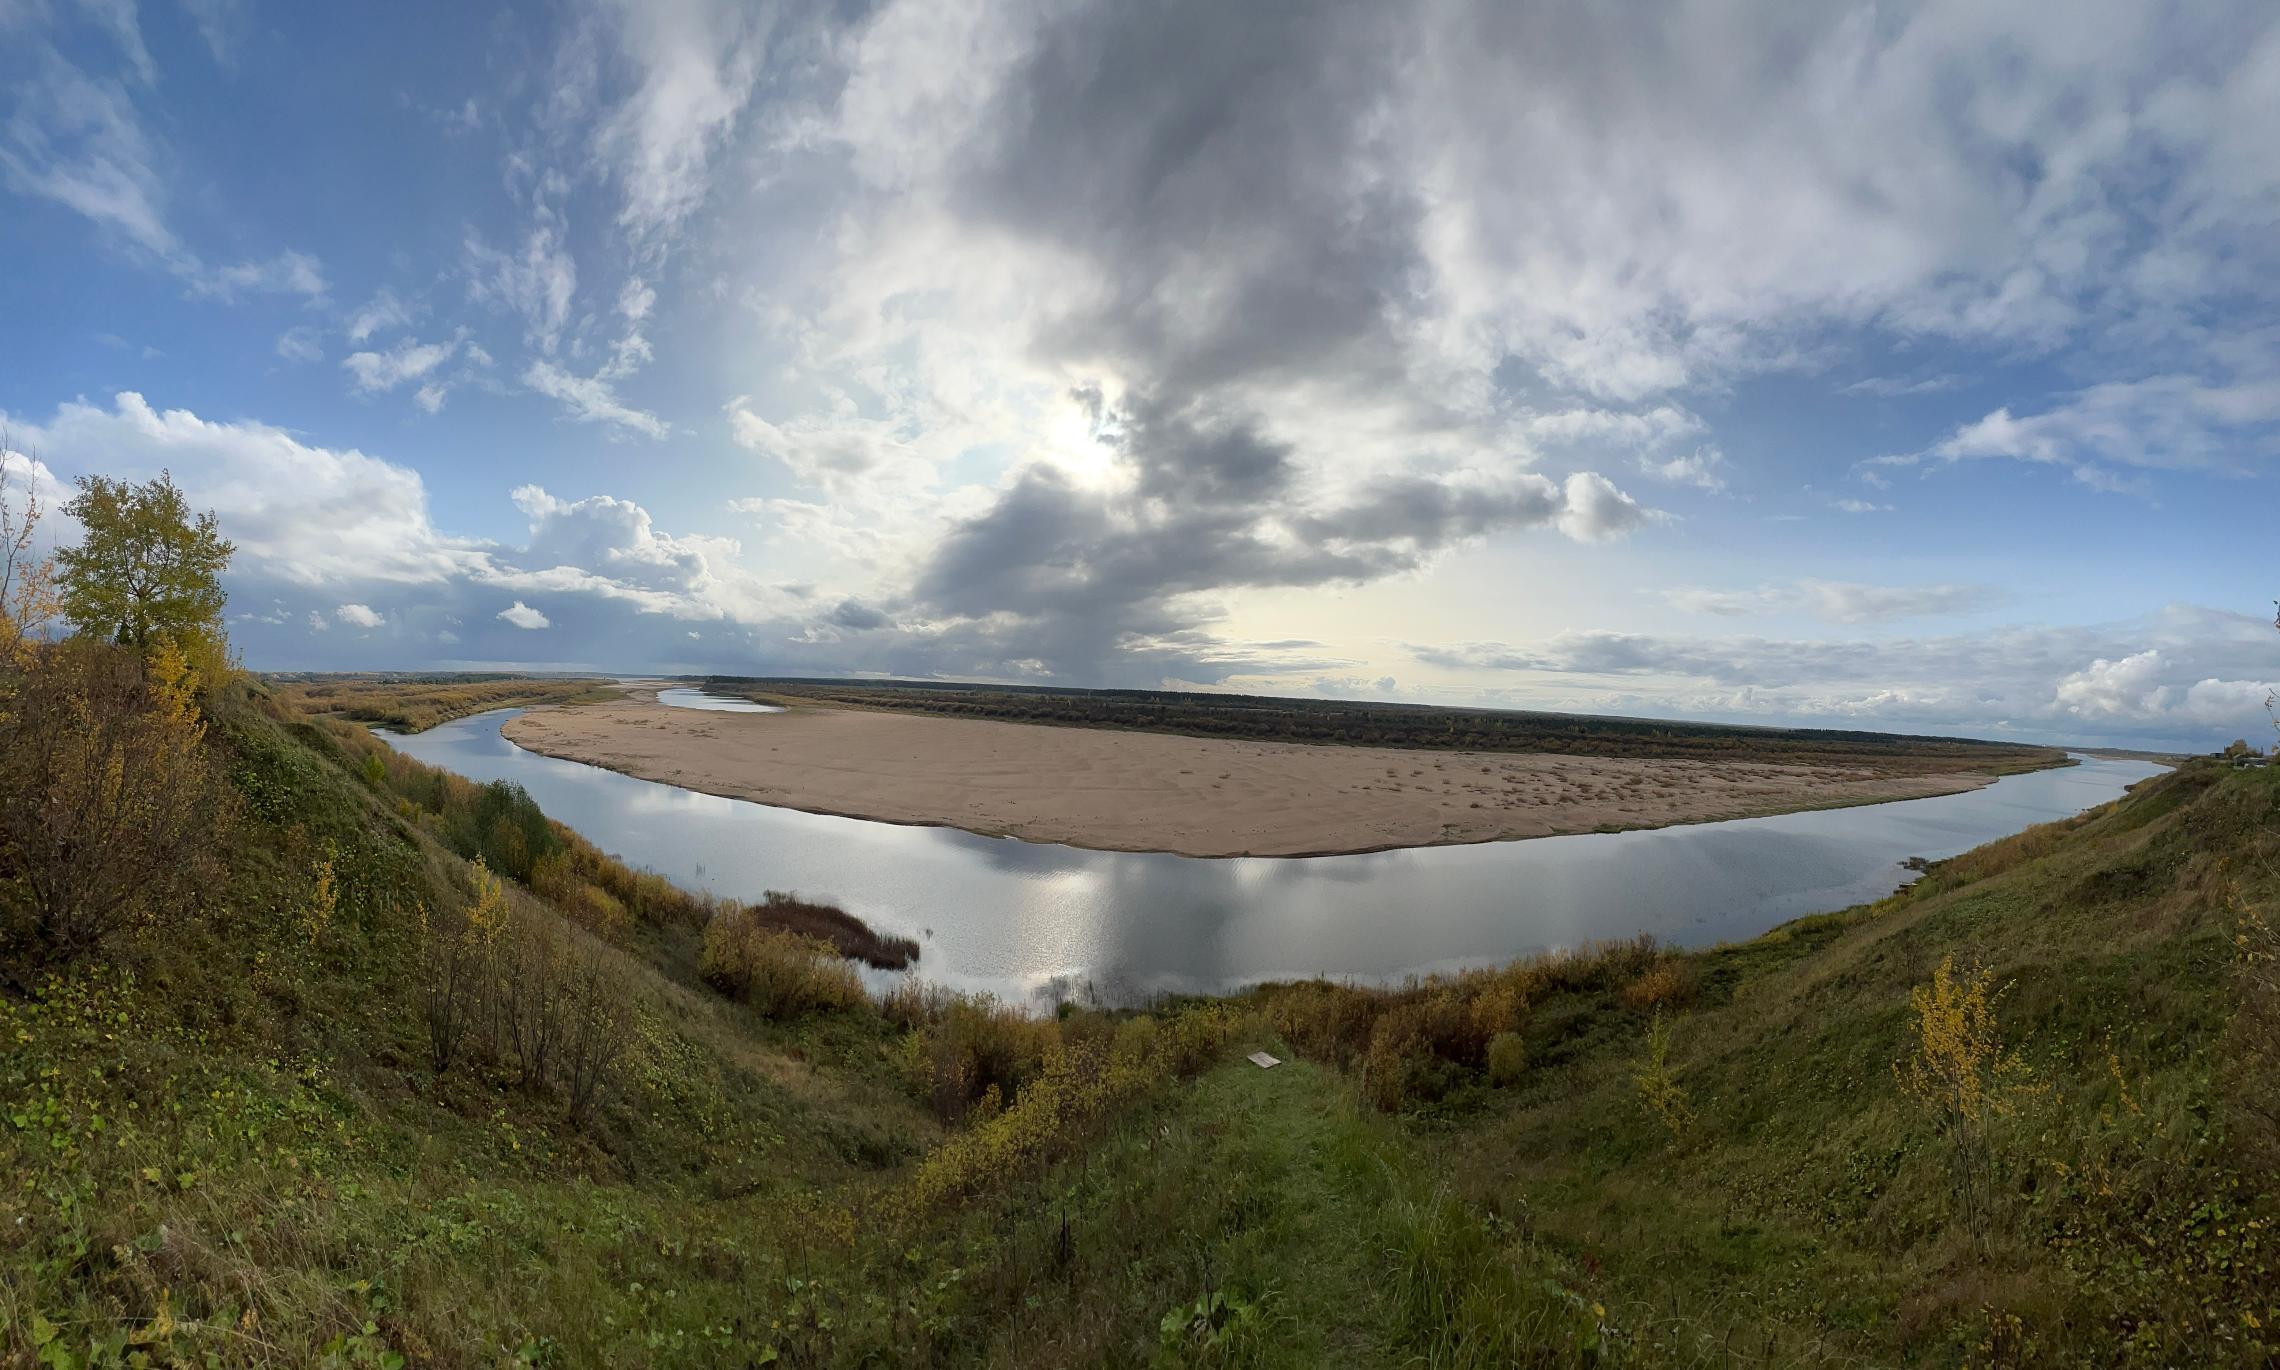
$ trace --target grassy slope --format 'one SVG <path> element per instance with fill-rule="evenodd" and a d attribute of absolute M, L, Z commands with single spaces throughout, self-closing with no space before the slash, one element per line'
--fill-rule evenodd
<path fill-rule="evenodd" d="M 0 1363 L 45 1343 L 81 1355 L 145 1336 L 151 1349 L 226 1362 L 653 1364 L 844 1363 L 1484 1364 L 1610 1356 L 1653 1363 L 2085 1358 L 2248 1363 L 2259 1354 L 2243 1315 L 2273 1320 L 2269 1176 L 2243 1168 L 2216 1068 L 2233 994 L 2225 901 L 2235 880 L 2270 899 L 2277 778 L 2196 771 L 2147 786 L 2118 808 L 1959 857 L 1895 899 L 1688 960 L 1702 988 L 1677 1025 L 1676 1068 L 1699 1121 L 1674 1148 L 1629 1084 L 1645 1023 L 1609 976 L 1562 977 L 1529 1009 L 1527 1077 L 1501 1091 L 1464 1072 L 1441 1101 L 1391 1119 L 1366 1109 L 1341 1070 L 1300 1060 L 1262 1073 L 1234 1054 L 1274 1040 L 1271 989 L 1236 1002 L 1226 1060 L 1189 1085 L 1165 1081 L 1041 1162 L 1012 1163 L 959 1203 L 913 1207 L 912 1179 L 944 1134 L 895 1070 L 900 1031 L 868 1014 L 769 1024 L 705 991 L 671 955 L 616 949 L 641 1020 L 623 1085 L 584 1133 L 551 1105 L 476 1073 L 430 1074 L 415 1012 L 411 906 L 450 897 L 464 871 L 339 765 L 322 731 L 251 710 L 231 725 L 241 781 L 255 800 L 232 880 L 197 927 L 0 1007 Z M 1933 1129 L 1893 1085 L 1910 989 L 1948 952 L 1985 958 L 2009 984 L 2000 1019 L 2042 1086 L 2000 1131 L 1999 1223 L 1983 1256 L 1956 1233 Z M 339 922 L 313 943 L 298 927 L 312 858 L 329 842 L 345 889 Z"/>
<path fill-rule="evenodd" d="M 1523 1258 L 1595 1290 L 1636 1347 L 1675 1361 L 1732 1348 L 1781 1363 L 1957 1359 L 2257 1363 L 2268 1351 L 2280 1271 L 2270 1252 L 2274 1176 L 2247 1152 L 2220 1074 L 2236 1000 L 2233 902 L 2237 894 L 2271 907 L 2280 841 L 2280 785 L 2198 769 L 2151 783 L 2113 809 L 2033 830 L 1944 864 L 1916 887 L 1869 909 L 1797 923 L 1757 941 L 1701 955 L 1702 1003 L 1677 1021 L 1679 1078 L 1699 1117 L 1676 1144 L 1636 1101 L 1641 1016 L 1599 999 L 1555 999 L 1537 1006 L 1528 1033 L 1533 1077 L 1508 1097 L 1453 1100 L 1432 1132 L 1431 1152 L 1469 1202 L 1514 1224 Z M 1949 954 L 1993 971 L 2003 1036 L 2027 1070 L 1991 1131 L 1997 1206 L 1986 1251 L 1976 1252 L 1954 1222 L 1943 1144 L 1891 1074 L 1910 1029 L 1909 993 Z"/>

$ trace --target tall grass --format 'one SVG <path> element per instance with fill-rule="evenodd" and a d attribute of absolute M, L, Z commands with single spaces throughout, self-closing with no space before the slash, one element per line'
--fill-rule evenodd
<path fill-rule="evenodd" d="M 571 679 L 459 674 L 281 674 L 264 677 L 279 703 L 295 712 L 419 732 L 456 718 L 499 708 L 591 702 L 613 697 L 608 680 Z"/>
<path fill-rule="evenodd" d="M 791 1019 L 822 1012 L 852 1009 L 867 1003 L 860 978 L 827 942 L 766 924 L 750 908 L 723 908 L 704 929 L 699 969 L 707 982 L 768 1018 Z"/>

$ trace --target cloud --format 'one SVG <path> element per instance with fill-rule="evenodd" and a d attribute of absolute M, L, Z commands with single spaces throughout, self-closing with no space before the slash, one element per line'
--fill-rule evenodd
<path fill-rule="evenodd" d="M 362 344 L 381 331 L 409 326 L 411 319 L 410 309 L 392 290 L 382 288 L 352 314 L 346 328 L 347 337 L 351 343 Z"/>
<path fill-rule="evenodd" d="M 1268 440 L 1247 423 L 1204 411 L 1166 411 L 1153 405 L 1101 416 L 1111 470 L 1101 483 L 1082 484 L 1054 463 L 1031 464 L 985 510 L 953 521 L 919 567 L 911 595 L 921 609 L 943 619 L 939 638 L 979 653 L 983 669 L 1003 673 L 1017 660 L 1081 677 L 1130 656 L 1164 661 L 1219 613 L 1214 597 L 1234 590 L 1361 583 L 1419 569 L 1447 547 L 1497 531 L 1555 526 L 1580 542 L 1618 537 L 1648 517 L 1636 502 L 1595 473 L 1576 473 L 1561 486 L 1535 473 L 1384 474 L 1331 493 L 1307 489 L 1292 445 Z"/>
<path fill-rule="evenodd" d="M 1851 624 L 1889 621 L 1902 618 L 1975 612 L 2000 603 L 2005 596 L 1995 587 L 1971 584 L 1938 584 L 1914 586 L 1891 586 L 1820 580 L 1806 580 L 1784 584 L 1771 584 L 1744 591 L 1722 591 L 1694 588 L 1668 590 L 1663 596 L 1672 606 L 1686 612 L 1728 617 L 1781 612 L 1801 612 L 1826 622 Z"/>
<path fill-rule="evenodd" d="M 288 250 L 267 261 L 244 263 L 205 270 L 191 277 L 194 290 L 227 300 L 245 293 L 267 293 L 299 295 L 313 302 L 320 302 L 326 297 L 327 287 L 321 263 L 314 257 L 304 253 Z"/>
<path fill-rule="evenodd" d="M 381 627 L 384 622 L 383 616 L 367 606 L 359 603 L 346 603 L 338 606 L 335 612 L 339 622 L 352 626 L 369 629 Z"/>
<path fill-rule="evenodd" d="M 1727 487 L 1723 471 L 1727 461 L 1715 446 L 1705 446 L 1667 459 L 1642 458 L 1638 464 L 1642 472 L 1658 480 L 1693 486 L 1710 492 L 1721 492 Z"/>
<path fill-rule="evenodd" d="M 2114 479 L 2106 467 L 2246 471 L 2280 453 L 2280 383 L 2267 372 L 2218 384 L 2181 374 L 2102 384 L 2078 391 L 2047 410 L 2020 416 L 2006 406 L 1961 426 L 1921 453 L 1883 459 L 1888 464 L 1997 458 L 2066 467 L 2095 488 L 2107 488 Z"/>
<path fill-rule="evenodd" d="M 2173 687 L 2161 683 L 2166 667 L 2159 649 L 2151 649 L 2115 660 L 2095 659 L 2090 665 L 2059 680 L 2053 699 L 2059 709 L 2082 718 L 2141 717 L 2166 713 L 2174 696 Z"/>
<path fill-rule="evenodd" d="M 1565 506 L 1558 519 L 1559 530 L 1580 541 L 1597 542 L 1620 538 L 1649 521 L 1651 514 L 1604 477 L 1592 472 L 1579 472 L 1568 476 L 1564 488 Z"/>
<path fill-rule="evenodd" d="M 924 479 L 924 460 L 903 434 L 903 426 L 891 420 L 866 419 L 845 410 L 832 414 L 804 416 L 780 426 L 755 414 L 747 397 L 737 396 L 727 406 L 731 438 L 738 446 L 781 463 L 800 484 L 827 490 L 855 489 L 881 475 L 899 474 L 908 479 Z"/>
<path fill-rule="evenodd" d="M 279 428 L 253 421 L 213 422 L 185 409 L 156 410 L 137 392 L 122 391 L 107 409 L 76 400 L 63 405 L 43 424 L 10 415 L 0 421 L 59 470 L 145 480 L 169 468 L 195 504 L 215 508 L 238 550 L 237 565 L 292 585 L 442 582 L 482 564 L 484 555 L 474 544 L 439 533 L 430 520 L 426 490 L 417 472 L 361 452 L 312 445 Z"/>
<path fill-rule="evenodd" d="M 459 351 L 462 339 L 453 339 L 425 344 L 407 337 L 385 352 L 359 351 L 344 358 L 342 365 L 350 374 L 355 388 L 362 393 L 384 393 L 408 382 L 420 381 L 450 361 Z"/>
<path fill-rule="evenodd" d="M 331 625 L 321 612 L 316 610 L 310 610 L 307 616 L 307 625 L 310 630 L 316 632 L 328 631 Z"/>
<path fill-rule="evenodd" d="M 471 232 L 463 245 L 471 299 L 505 309 L 522 319 L 527 341 L 549 355 L 558 349 L 576 292 L 577 270 L 556 215 L 542 205 L 519 255 L 496 250 Z"/>
<path fill-rule="evenodd" d="M 2241 732 L 2265 721 L 2262 704 L 2274 672 L 2271 625 L 2264 618 L 2175 605 L 2142 618 L 2079 627 L 2002 627 L 1931 637 L 1811 639 L 1748 637 L 1713 638 L 1596 631 L 1562 633 L 1531 644 L 1475 643 L 1410 648 L 1418 662 L 1476 683 L 1519 707 L 1547 697 L 1608 711 L 1927 728 L 1986 736 L 2016 733 L 2203 747 L 2213 731 Z"/>
<path fill-rule="evenodd" d="M 303 325 L 291 328 L 280 334 L 275 343 L 275 350 L 278 356 L 290 361 L 307 363 L 323 360 L 323 349 L 317 329 Z"/>
<path fill-rule="evenodd" d="M 184 6 L 190 13 L 214 61 L 225 70 L 234 70 L 237 52 L 243 41 L 247 25 L 246 0 L 184 0 Z"/>
<path fill-rule="evenodd" d="M 709 165 L 753 95 L 766 47 L 766 11 L 730 0 L 621 0 L 598 7 L 613 31 L 615 54 L 632 75 L 632 89 L 602 121 L 594 137 L 596 150 L 610 167 L 625 201 L 618 220 L 637 243 L 649 244 L 670 233 L 703 202 L 709 186 Z"/>
<path fill-rule="evenodd" d="M 162 141 L 147 129 L 137 105 L 137 91 L 153 85 L 157 72 L 141 38 L 133 5 L 125 0 L 103 0 L 83 7 L 114 39 L 127 65 L 123 75 L 98 74 L 63 54 L 44 21 L 55 17 L 41 6 L 8 16 L 0 25 L 12 31 L 0 72 L 12 97 L 9 117 L 0 124 L 0 182 L 18 194 L 56 204 L 88 220 L 130 257 L 174 275 L 194 294 L 228 301 L 245 294 L 284 293 L 321 301 L 326 289 L 321 263 L 312 255 L 288 249 L 268 259 L 215 267 L 179 237 L 169 222 L 168 170 L 176 160 Z"/>
<path fill-rule="evenodd" d="M 516 600 L 509 608 L 499 611 L 497 618 L 519 629 L 530 630 L 546 629 L 552 625 L 545 614 L 527 605 L 520 600 Z"/>
<path fill-rule="evenodd" d="M 670 428 L 654 414 L 623 404 L 610 383 L 601 376 L 579 377 L 545 360 L 534 360 L 523 372 L 522 383 L 558 401 L 579 422 L 593 422 L 655 438 L 663 438 Z"/>
<path fill-rule="evenodd" d="M 1918 378 L 1890 377 L 1869 377 L 1840 386 L 1838 393 L 1887 399 L 1911 397 L 1944 392 L 1964 385 L 1964 377 L 1953 373 L 1942 373 Z"/>

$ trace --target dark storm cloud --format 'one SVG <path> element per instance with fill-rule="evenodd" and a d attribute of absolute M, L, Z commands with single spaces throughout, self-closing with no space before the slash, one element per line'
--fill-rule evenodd
<path fill-rule="evenodd" d="M 1387 328 L 1419 270 L 1415 202 L 1403 192 L 1366 190 L 1378 150 L 1369 130 L 1405 41 L 1397 12 L 1377 5 L 1234 5 L 1194 0 L 1180 4 L 1075 6 L 1046 21 L 1026 60 L 1005 81 L 953 190 L 955 206 L 972 221 L 1096 263 L 1096 290 L 1087 302 L 1041 322 L 1033 346 L 1050 359 L 1100 357 L 1134 365 L 1170 404 L 1257 374 L 1331 374 L 1383 383 L 1399 376 L 1399 352 Z"/>

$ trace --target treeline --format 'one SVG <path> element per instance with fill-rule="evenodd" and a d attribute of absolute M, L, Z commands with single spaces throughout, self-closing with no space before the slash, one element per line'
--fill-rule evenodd
<path fill-rule="evenodd" d="M 610 697 L 609 681 L 593 678 L 560 679 L 472 673 L 412 674 L 377 673 L 280 673 L 263 677 L 282 704 L 298 712 L 418 733 L 453 719 L 500 708 L 588 702 Z"/>
<path fill-rule="evenodd" d="M 795 700 L 1037 724 L 1140 730 L 1246 740 L 1424 749 L 1870 766 L 1889 773 L 1970 772 L 2006 774 L 2063 764 L 2063 754 L 2055 749 L 2008 743 L 1856 731 L 1764 728 L 1597 716 L 1191 692 L 725 677 L 707 678 L 706 690 L 758 700 Z"/>

